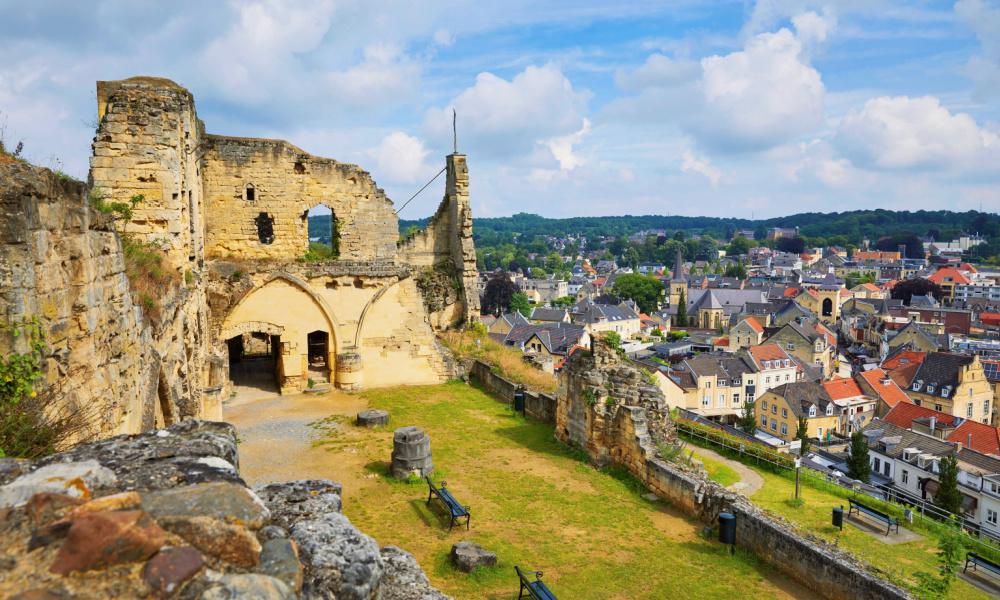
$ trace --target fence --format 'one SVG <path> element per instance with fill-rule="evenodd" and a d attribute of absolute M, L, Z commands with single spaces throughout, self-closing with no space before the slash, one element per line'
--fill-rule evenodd
<path fill-rule="evenodd" d="M 1000 556 L 1000 539 L 983 530 L 978 523 L 964 516 L 951 513 L 926 500 L 887 486 L 873 487 L 844 478 L 834 477 L 829 473 L 807 467 L 799 472 L 800 478 L 818 489 L 826 489 L 832 493 L 846 497 L 862 495 L 884 502 L 899 516 L 935 532 L 939 531 L 945 522 L 954 521 L 961 525 L 966 538 L 966 545 L 988 555 Z M 768 456 L 767 451 L 780 457 L 784 456 L 759 443 L 754 444 L 740 443 L 720 435 L 712 435 L 700 429 L 710 425 L 703 423 L 694 423 L 678 419 L 674 421 L 676 429 L 685 436 L 717 446 L 737 455 L 740 462 L 747 462 L 752 459 L 757 465 L 766 465 L 775 472 L 784 475 L 793 473 L 795 468 L 791 460 Z M 722 427 L 716 427 L 721 433 Z"/>

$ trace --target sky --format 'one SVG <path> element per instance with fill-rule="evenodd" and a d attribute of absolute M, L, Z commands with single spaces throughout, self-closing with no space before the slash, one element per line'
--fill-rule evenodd
<path fill-rule="evenodd" d="M 438 172 L 452 149 L 452 109 L 457 112 L 458 150 L 468 156 L 473 215 L 483 217 L 528 212 L 554 217 L 635 214 L 670 214 L 764 218 L 809 211 L 828 212 L 872 208 L 1000 211 L 1000 0 L 937 2 L 865 0 L 647 1 L 302 0 L 193 1 L 75 0 L 0 0 L 0 132 L 9 147 L 24 142 L 24 155 L 32 161 L 85 179 L 96 118 L 95 82 L 144 75 L 167 77 L 190 89 L 209 133 L 283 138 L 312 153 L 362 165 L 399 206 Z M 402 219 L 432 215 L 444 191 L 441 177 L 399 214 Z"/>

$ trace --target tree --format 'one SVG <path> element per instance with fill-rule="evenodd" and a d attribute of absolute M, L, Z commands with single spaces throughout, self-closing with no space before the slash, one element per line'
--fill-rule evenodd
<path fill-rule="evenodd" d="M 611 331 L 607 331 L 602 334 L 602 339 L 613 349 L 620 353 L 622 352 L 621 343 L 621 336 L 617 332 Z"/>
<path fill-rule="evenodd" d="M 757 425 L 757 421 L 755 413 L 755 404 L 753 400 L 747 399 L 743 405 L 743 411 L 739 419 L 738 426 L 745 432 L 751 434 L 755 432 Z"/>
<path fill-rule="evenodd" d="M 482 301 L 482 310 L 486 313 L 494 314 L 495 316 L 499 316 L 503 313 L 509 311 L 512 298 L 515 294 L 519 292 L 518 287 L 511 281 L 507 272 L 503 271 L 496 271 L 487 283 Z"/>
<path fill-rule="evenodd" d="M 512 295 L 509 305 L 510 312 L 519 312 L 526 317 L 530 316 L 532 309 L 531 304 L 526 294 L 522 292 L 517 292 Z"/>
<path fill-rule="evenodd" d="M 905 246 L 906 258 L 922 258 L 925 256 L 922 242 L 919 237 L 912 233 L 904 232 L 890 236 L 886 236 L 878 239 L 876 243 L 876 249 L 883 251 L 893 252 L 898 250 L 899 246 Z"/>
<path fill-rule="evenodd" d="M 909 305 L 913 295 L 925 295 L 929 294 L 939 301 L 943 295 L 941 287 L 929 280 L 924 278 L 915 278 L 902 281 L 893 286 L 891 293 L 892 299 L 902 299 L 905 305 Z"/>
<path fill-rule="evenodd" d="M 811 441 L 808 435 L 808 420 L 804 417 L 800 417 L 798 421 L 798 426 L 796 434 L 796 439 L 801 440 L 800 456 L 804 455 L 808 452 L 811 442 Z"/>
<path fill-rule="evenodd" d="M 733 277 L 739 279 L 746 279 L 747 274 L 745 265 L 741 262 L 727 265 L 724 272 L 724 277 Z"/>
<path fill-rule="evenodd" d="M 848 470 L 847 475 L 853 479 L 868 483 L 870 480 L 871 468 L 869 456 L 869 449 L 865 436 L 860 432 L 856 432 L 851 435 L 851 441 L 850 454 L 847 460 Z"/>
<path fill-rule="evenodd" d="M 958 488 L 958 462 L 955 455 L 947 456 L 940 460 L 939 469 L 939 487 L 933 498 L 934 503 L 941 508 L 957 515 L 961 509 L 962 495 Z"/>
<path fill-rule="evenodd" d="M 688 324 L 688 318 L 686 304 L 686 295 L 685 291 L 681 291 L 679 296 L 678 305 L 676 313 L 677 326 L 682 327 L 686 327 Z"/>
<path fill-rule="evenodd" d="M 659 305 L 659 301 L 663 288 L 662 282 L 654 277 L 636 273 L 622 275 L 616 278 L 613 287 L 614 294 L 622 298 L 627 298 L 634 301 L 642 312 L 649 313 L 655 311 Z"/>
<path fill-rule="evenodd" d="M 777 240 L 776 244 L 776 248 L 781 251 L 796 254 L 801 254 L 805 248 L 805 242 L 803 238 L 799 237 L 782 237 Z"/>

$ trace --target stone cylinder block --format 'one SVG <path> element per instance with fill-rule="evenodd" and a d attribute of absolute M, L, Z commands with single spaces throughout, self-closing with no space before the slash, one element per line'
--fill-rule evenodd
<path fill-rule="evenodd" d="M 356 352 L 345 352 L 337 355 L 336 362 L 336 384 L 339 389 L 350 391 L 356 391 L 361 389 L 362 385 L 362 360 L 360 354 Z"/>
<path fill-rule="evenodd" d="M 389 413 L 384 410 L 371 409 L 362 411 L 357 414 L 357 423 L 359 426 L 374 427 L 388 424 L 389 420 Z"/>
<path fill-rule="evenodd" d="M 429 438 L 423 430 L 414 426 L 408 426 L 397 429 L 394 434 L 392 458 L 391 463 L 391 472 L 394 477 L 401 479 L 405 479 L 412 475 L 423 477 L 433 472 L 433 466 Z"/>

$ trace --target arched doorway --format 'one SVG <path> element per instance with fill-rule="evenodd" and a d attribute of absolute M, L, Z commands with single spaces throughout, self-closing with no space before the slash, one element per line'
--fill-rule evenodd
<path fill-rule="evenodd" d="M 235 386 L 272 393 L 280 393 L 279 383 L 281 336 L 259 331 L 251 331 L 238 334 L 226 340 L 229 357 L 229 371 L 231 380 Z"/>

